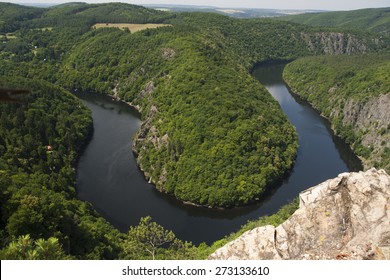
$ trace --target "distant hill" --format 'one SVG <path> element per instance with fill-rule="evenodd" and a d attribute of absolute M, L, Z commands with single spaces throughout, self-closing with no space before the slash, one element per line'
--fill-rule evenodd
<path fill-rule="evenodd" d="M 70 5 L 75 4 L 87 4 L 84 2 L 69 2 L 61 4 L 50 2 L 52 3 L 19 3 L 19 5 L 34 7 L 42 8 L 46 8 L 54 6 Z"/>
<path fill-rule="evenodd" d="M 9 3 L 0 3 L 0 20 L 4 20 L 4 19 L 12 16 L 16 16 L 21 17 L 28 13 L 39 10 L 38 8 L 32 7 L 15 4 Z"/>
<path fill-rule="evenodd" d="M 158 10 L 176 12 L 208 12 L 217 13 L 230 16 L 237 18 L 251 18 L 272 17 L 276 17 L 288 15 L 318 12 L 323 12 L 316 10 L 317 11 L 307 10 L 289 10 L 267 9 L 239 8 L 225 8 L 210 6 L 184 5 L 175 5 L 163 4 L 159 5 L 155 4 L 145 5 L 146 7 Z"/>
<path fill-rule="evenodd" d="M 144 23 L 149 22 L 158 23 L 163 21 L 170 16 L 169 14 L 154 10 L 148 9 L 144 7 L 127 4 L 119 3 L 96 4 L 74 3 L 68 3 L 66 4 L 60 5 L 48 8 L 43 18 L 51 24 L 60 25 L 69 25 L 69 23 L 75 23 L 78 21 L 93 23 L 101 22 L 118 23 L 125 23 L 129 22 L 134 23 Z"/>
<path fill-rule="evenodd" d="M 315 26 L 338 27 L 353 29 L 362 29 L 375 32 L 390 34 L 390 7 L 387 8 L 365 9 L 350 11 L 343 11 L 319 13 L 315 13 L 286 16 L 279 18 L 284 20 Z"/>
<path fill-rule="evenodd" d="M 80 2 L 73 2 L 44 8 L 39 8 L 30 6 L 26 6 L 8 3 L 0 3 L 0 33 L 12 32 L 28 25 L 28 29 L 34 26 L 37 28 L 60 26 L 61 27 L 74 27 L 87 26 L 87 31 L 91 25 L 99 22 L 116 23 L 160 23 L 173 16 L 172 14 L 150 9 L 144 7 L 120 3 L 98 4 L 88 4 Z"/>
<path fill-rule="evenodd" d="M 0 32 L 9 32 L 17 29 L 21 27 L 20 23 L 24 20 L 30 20 L 34 18 L 39 17 L 44 11 L 44 9 L 34 7 L 30 7 L 19 5 L 8 3 L 0 3 Z"/>

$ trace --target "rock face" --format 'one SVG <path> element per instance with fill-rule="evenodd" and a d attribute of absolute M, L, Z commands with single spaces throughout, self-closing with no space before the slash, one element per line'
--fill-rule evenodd
<path fill-rule="evenodd" d="M 260 227 L 245 233 L 240 237 L 214 252 L 208 259 L 390 259 L 390 176 L 383 170 L 371 169 L 365 172 L 340 174 L 337 178 L 331 179 L 305 191 L 300 194 L 300 208 L 286 221 L 277 227 L 270 226 Z"/>
<path fill-rule="evenodd" d="M 301 37 L 304 41 L 310 51 L 314 53 L 329 54 L 333 55 L 340 54 L 365 53 L 368 51 L 367 43 L 363 41 L 358 39 L 352 35 L 347 33 L 327 32 L 321 32 L 310 34 L 302 32 Z"/>
<path fill-rule="evenodd" d="M 360 102 L 353 99 L 348 99 L 345 103 L 345 105 L 341 112 L 335 109 L 334 115 L 339 115 L 343 112 L 343 125 L 347 126 L 351 125 L 357 135 L 362 135 L 361 142 L 363 146 L 372 150 L 371 155 L 368 159 L 364 159 L 365 166 L 372 166 L 375 162 L 379 162 L 386 150 L 390 148 L 390 92 L 379 96 L 370 98 L 367 102 Z M 390 166 L 382 166 L 381 166 L 387 170 Z"/>
<path fill-rule="evenodd" d="M 149 180 L 149 182 L 154 184 L 159 191 L 164 191 L 164 185 L 166 181 L 167 171 L 164 166 L 158 166 L 157 163 L 153 162 L 147 167 L 144 166 L 142 162 L 145 155 L 145 151 L 149 149 L 153 149 L 157 151 L 161 150 L 163 148 L 168 148 L 170 139 L 167 133 L 162 135 L 158 128 L 153 124 L 153 120 L 159 112 L 156 105 L 151 105 L 146 108 L 139 106 L 138 109 L 141 112 L 148 109 L 146 116 L 134 138 L 132 147 L 133 151 L 137 156 L 137 162 L 140 168 L 144 173 L 145 177 Z M 156 88 L 153 81 L 149 81 L 145 86 L 143 90 L 139 92 L 138 96 L 136 98 L 136 103 L 143 104 L 150 104 L 152 100 L 152 96 L 154 93 Z M 153 177 L 151 172 L 158 170 L 157 174 Z"/>

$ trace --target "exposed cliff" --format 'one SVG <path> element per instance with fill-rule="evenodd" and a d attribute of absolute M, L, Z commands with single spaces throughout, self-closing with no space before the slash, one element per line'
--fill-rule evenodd
<path fill-rule="evenodd" d="M 351 34 L 338 32 L 323 32 L 307 33 L 301 32 L 301 38 L 303 39 L 311 53 L 336 55 L 339 54 L 366 53 L 368 50 L 367 41 L 359 38 Z"/>
<path fill-rule="evenodd" d="M 390 132 L 389 134 L 390 126 L 390 92 L 376 97 L 372 97 L 366 102 L 361 103 L 361 102 L 351 99 L 347 100 L 344 106 L 343 111 L 342 122 L 344 126 L 352 126 L 355 132 L 361 134 L 360 139 L 362 147 L 367 147 L 370 151 L 370 155 L 364 160 L 365 166 L 371 166 L 375 165 L 377 161 L 380 162 L 387 160 L 389 155 L 386 154 L 390 147 Z M 380 166 L 383 167 L 388 171 L 390 167 L 388 163 Z M 341 114 L 336 110 L 334 110 L 333 114 Z M 381 157 L 388 157 L 382 160 Z"/>
<path fill-rule="evenodd" d="M 330 120 L 333 130 L 347 142 L 362 160 L 366 169 L 372 167 L 383 168 L 390 173 L 390 84 L 389 80 L 390 66 L 390 53 L 374 54 L 343 56 L 330 56 L 303 58 L 287 65 L 282 76 L 293 91 L 308 102 Z"/>
<path fill-rule="evenodd" d="M 299 209 L 286 221 L 277 227 L 271 226 L 260 227 L 245 233 L 240 237 L 214 252 L 208 259 L 390 259 L 390 176 L 383 170 L 370 169 L 369 171 L 356 173 L 344 173 L 335 178 L 322 183 L 301 193 Z"/>

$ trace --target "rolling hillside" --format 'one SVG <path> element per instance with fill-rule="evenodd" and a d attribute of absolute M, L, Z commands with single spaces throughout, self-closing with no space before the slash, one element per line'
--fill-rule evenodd
<path fill-rule="evenodd" d="M 390 34 L 390 8 L 379 8 L 375 9 L 366 9 L 351 11 L 343 11 L 305 14 L 280 17 L 280 19 L 313 26 L 334 27 L 348 29 L 359 29 L 385 34 Z"/>

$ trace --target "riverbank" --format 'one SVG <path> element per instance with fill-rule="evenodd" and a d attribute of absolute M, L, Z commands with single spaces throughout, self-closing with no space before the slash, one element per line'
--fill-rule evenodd
<path fill-rule="evenodd" d="M 284 73 L 284 78 L 295 93 L 308 102 L 325 117 L 330 121 L 333 132 L 341 137 L 361 159 L 366 170 L 372 167 L 383 168 L 388 172 L 390 171 L 390 113 L 388 109 L 390 105 L 390 84 L 387 79 L 390 68 L 390 57 L 388 53 L 382 54 L 372 54 L 332 57 L 316 57 L 300 59 L 288 65 Z"/>

